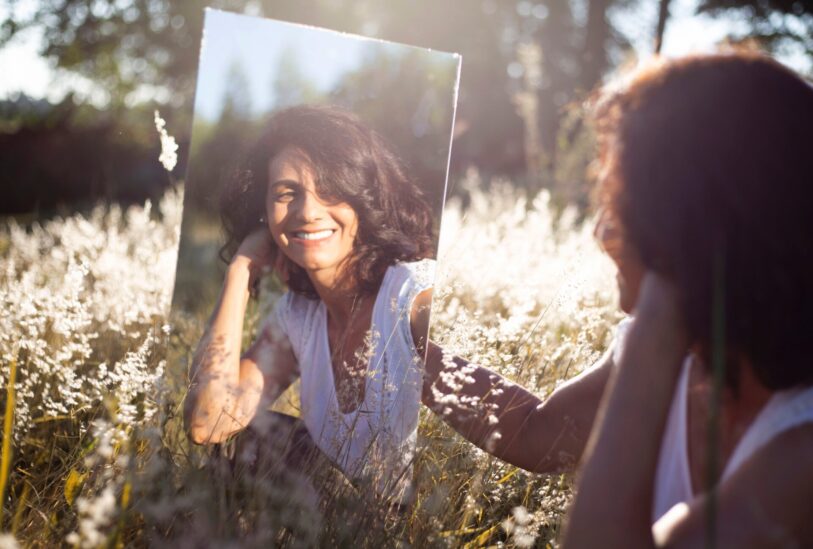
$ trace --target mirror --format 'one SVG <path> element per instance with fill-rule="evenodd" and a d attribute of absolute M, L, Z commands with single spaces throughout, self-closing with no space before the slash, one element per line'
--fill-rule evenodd
<path fill-rule="evenodd" d="M 191 435 L 198 442 L 213 442 L 240 432 L 274 401 L 275 412 L 299 417 L 316 446 L 351 480 L 367 479 L 380 495 L 403 500 L 407 495 L 421 393 L 420 340 L 412 312 L 419 295 L 429 303 L 447 175 L 461 58 L 457 55 L 276 21 L 207 9 L 197 82 L 192 141 L 185 187 L 184 209 L 173 303 L 173 320 L 178 334 L 169 353 L 181 385 L 190 370 Z M 249 357 L 258 379 L 249 413 L 223 421 L 202 410 L 221 409 L 221 402 L 207 402 L 195 389 L 209 383 L 223 393 L 227 376 L 244 371 L 239 356 Z M 372 478 L 368 470 L 372 461 L 387 462 Z M 301 380 L 277 399 L 280 388 L 295 378 Z M 241 314 L 249 293 L 258 296 Z"/>

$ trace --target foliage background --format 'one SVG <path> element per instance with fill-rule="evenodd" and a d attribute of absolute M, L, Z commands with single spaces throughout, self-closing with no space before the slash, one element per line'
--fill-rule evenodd
<path fill-rule="evenodd" d="M 179 412 L 186 385 L 182 375 L 166 375 L 165 353 L 190 353 L 202 315 L 166 323 L 182 200 L 177 191 L 170 191 L 156 208 L 100 209 L 37 225 L 30 231 L 13 222 L 0 231 L 1 301 L 6 311 L 1 332 L 0 408 L 6 409 L 3 437 L 13 443 L 3 452 L 0 470 L 7 471 L 0 525 L 11 534 L 4 542 L 36 547 L 65 544 L 86 547 L 131 545 L 222 546 L 226 544 L 265 548 L 268 544 L 362 546 L 387 546 L 404 542 L 420 546 L 485 546 L 500 541 L 520 547 L 553 543 L 570 496 L 569 478 L 557 475 L 532 475 L 490 457 L 447 428 L 438 417 L 424 410 L 419 427 L 419 459 L 416 465 L 417 503 L 408 513 L 386 515 L 386 507 L 339 480 L 325 485 L 321 499 L 297 476 L 274 482 L 247 472 L 234 477 L 222 472 L 203 448 L 190 446 L 183 433 Z M 532 200 L 503 181 L 484 193 L 474 174 L 462 182 L 469 206 L 457 197 L 449 203 L 441 247 L 441 269 L 433 318 L 433 336 L 448 350 L 487 366 L 543 396 L 593 362 L 609 344 L 617 318 L 611 262 L 597 249 L 589 224 L 581 224 L 573 207 L 557 214 L 546 191 Z M 255 304 L 247 322 L 257 322 L 259 304 Z M 482 257 L 490 257 L 489 268 L 483 268 Z"/>
<path fill-rule="evenodd" d="M 669 0 L 453 0 L 440 3 L 423 0 L 228 0 L 171 2 L 167 0 L 1 0 L 0 9 L 0 48 L 32 29 L 42 34 L 41 54 L 52 64 L 60 81 L 77 80 L 83 85 L 54 105 L 40 98 L 13 95 L 0 102 L 0 146 L 0 173 L 16 187 L 3 198 L 0 212 L 51 214 L 62 204 L 91 203 L 99 198 L 126 203 L 158 197 L 165 184 L 151 161 L 156 151 L 149 120 L 156 106 L 163 112 L 182 148 L 176 175 L 184 174 L 191 129 L 194 83 L 204 6 L 292 21 L 458 53 L 464 57 L 456 134 L 452 160 L 452 182 L 473 166 L 488 178 L 500 175 L 533 192 L 548 187 L 557 201 L 587 203 L 582 174 L 590 156 L 570 146 L 582 140 L 582 124 L 567 106 L 580 101 L 606 74 L 629 58 L 633 41 L 656 42 L 653 14 Z M 791 51 L 810 60 L 813 19 L 810 1 L 701 0 L 695 6 L 698 11 L 728 18 L 737 23 L 733 41 L 753 40 L 778 53 Z M 523 44 L 538 46 L 541 56 L 523 55 Z M 519 108 L 530 99 L 537 105 L 531 110 Z"/>
<path fill-rule="evenodd" d="M 182 200 L 155 160 L 160 152 L 151 114 L 159 106 L 182 145 L 176 175 L 184 174 L 192 121 L 192 91 L 204 1 L 45 0 L 38 2 L 1 0 L 0 48 L 29 27 L 43 31 L 42 53 L 63 73 L 90 80 L 92 93 L 68 95 L 56 102 L 19 95 L 0 101 L 0 170 L 3 196 L 0 235 L 0 404 L 4 422 L 0 466 L 0 541 L 3 546 L 244 545 L 292 544 L 464 546 L 553 544 L 569 494 L 569 479 L 559 476 L 530 475 L 492 459 L 454 435 L 433 415 L 422 418 L 418 506 L 407 516 L 383 517 L 339 484 L 325 506 L 246 476 L 237 484 L 212 475 L 205 454 L 187 444 L 177 418 L 184 385 L 164 372 L 166 351 L 187 350 L 194 344 L 183 322 L 166 326 Z M 639 0 L 508 1 L 348 0 L 220 0 L 214 6 L 462 53 L 464 60 L 450 183 L 453 197 L 445 214 L 434 335 L 447 348 L 491 367 L 543 396 L 592 362 L 608 346 L 617 319 L 611 267 L 595 246 L 591 234 L 587 169 L 594 151 L 579 105 L 589 91 L 627 58 L 635 20 L 618 17 L 669 4 Z M 810 57 L 811 4 L 805 0 L 702 0 L 698 9 L 710 13 L 736 13 L 743 24 L 734 41 L 752 39 L 775 53 L 790 49 Z"/>

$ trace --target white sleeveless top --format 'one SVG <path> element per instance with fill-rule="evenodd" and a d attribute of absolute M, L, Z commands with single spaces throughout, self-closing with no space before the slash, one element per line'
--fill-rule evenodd
<path fill-rule="evenodd" d="M 327 331 L 327 311 L 323 302 L 290 292 L 283 295 L 270 317 L 287 337 L 297 360 L 301 381 L 301 416 L 314 442 L 350 479 L 370 482 L 380 495 L 403 501 L 409 498 L 416 444 L 418 418 L 423 378 L 423 362 L 414 345 L 410 324 L 410 315 L 415 296 L 433 285 L 435 261 L 428 260 L 395 264 L 386 271 L 374 304 L 372 316 L 372 352 L 368 367 L 364 398 L 357 409 L 347 414 L 340 411 L 335 389 Z"/>
<path fill-rule="evenodd" d="M 695 495 L 692 490 L 688 454 L 688 389 L 692 359 L 689 355 L 684 361 L 676 387 L 661 444 L 655 480 L 652 514 L 653 530 L 659 530 L 658 521 L 662 518 L 667 521 L 666 514 L 680 514 L 679 508 L 691 501 Z M 813 386 L 775 392 L 748 428 L 738 443 L 725 466 L 720 481 L 725 481 L 754 453 L 780 433 L 808 422 L 813 422 Z M 632 319 L 626 319 L 619 324 L 613 356 L 616 365 Z"/>

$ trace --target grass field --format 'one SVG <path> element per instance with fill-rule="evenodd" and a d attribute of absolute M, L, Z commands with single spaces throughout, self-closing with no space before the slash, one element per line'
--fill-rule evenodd
<path fill-rule="evenodd" d="M 389 513 L 338 477 L 322 487 L 318 498 L 295 476 L 271 481 L 246 475 L 236 479 L 222 474 L 205 449 L 189 445 L 178 421 L 186 374 L 166 358 L 189 354 L 203 318 L 168 319 L 175 268 L 182 199 L 172 190 L 159 205 L 95 211 L 24 228 L 10 222 L 0 229 L 0 356 L 0 406 L 3 416 L 1 547 L 71 545 L 81 547 L 140 546 L 356 546 L 480 547 L 499 543 L 520 547 L 553 545 L 571 490 L 568 476 L 532 475 L 496 460 L 463 440 L 428 410 L 422 412 L 415 474 L 417 502 L 407 513 Z M 491 368 L 543 396 L 593 362 L 607 346 L 618 318 L 612 266 L 593 242 L 590 222 L 578 222 L 575 210 L 554 211 L 545 192 L 529 202 L 507 183 L 493 182 L 485 192 L 472 176 L 465 182 L 471 200 L 465 211 L 457 200 L 447 204 L 441 235 L 440 264 L 432 322 L 432 338 L 450 351 Z"/>

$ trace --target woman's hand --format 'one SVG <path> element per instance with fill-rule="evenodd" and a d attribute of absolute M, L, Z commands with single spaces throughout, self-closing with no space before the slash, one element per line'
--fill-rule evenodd
<path fill-rule="evenodd" d="M 646 271 L 642 280 L 636 303 L 633 325 L 638 325 L 638 329 L 631 330 L 630 337 L 643 337 L 650 341 L 656 337 L 661 343 L 660 353 L 657 358 L 659 362 L 680 366 L 689 349 L 689 341 L 684 319 L 680 307 L 680 297 L 676 286 L 668 279 L 652 271 Z M 676 360 L 669 360 L 665 353 L 671 354 Z"/>
<path fill-rule="evenodd" d="M 263 352 L 263 344 L 254 344 L 251 356 L 241 357 L 241 346 L 243 338 L 243 321 L 251 289 L 264 271 L 272 264 L 273 244 L 267 228 L 252 232 L 243 240 L 228 269 L 219 298 L 193 358 L 190 374 L 191 383 L 185 404 L 185 421 L 192 440 L 199 443 L 218 442 L 246 426 L 256 412 L 262 397 L 276 394 L 274 387 L 279 386 L 290 376 L 286 372 L 268 383 L 257 365 L 274 358 L 277 352 Z"/>
<path fill-rule="evenodd" d="M 249 287 L 253 287 L 262 275 L 271 269 L 273 261 L 273 251 L 274 243 L 271 235 L 267 228 L 263 227 L 254 231 L 244 238 L 240 245 L 231 262 L 231 266 L 241 265 L 248 268 L 250 274 Z"/>

